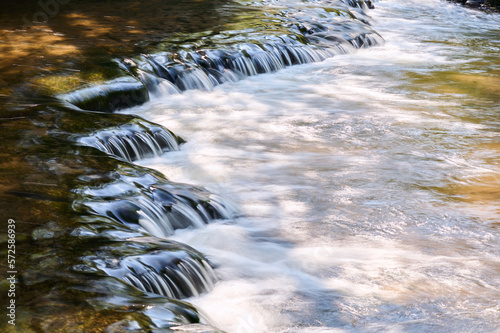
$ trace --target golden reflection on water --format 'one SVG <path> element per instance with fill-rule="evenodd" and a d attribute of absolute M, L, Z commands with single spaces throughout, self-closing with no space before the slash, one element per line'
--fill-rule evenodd
<path fill-rule="evenodd" d="M 176 2 L 172 1 L 153 0 L 147 2 L 127 1 L 92 1 L 88 0 L 72 1 L 58 7 L 56 11 L 48 17 L 36 1 L 21 0 L 0 11 L 0 53 L 2 57 L 0 64 L 0 95 L 11 95 L 16 86 L 29 86 L 50 93 L 58 93 L 91 83 L 107 80 L 123 75 L 114 68 L 110 69 L 109 60 L 114 57 L 136 55 L 146 51 L 147 47 L 163 41 L 172 33 L 186 32 L 191 33 L 215 29 L 219 25 L 232 20 L 232 13 L 216 11 L 227 1 L 215 2 L 205 0 Z M 34 20 L 44 16 L 49 19 L 43 22 Z"/>
<path fill-rule="evenodd" d="M 426 74 L 418 73 L 410 73 L 409 75 L 413 80 L 416 85 L 420 88 L 424 87 L 431 92 L 437 94 L 464 94 L 471 98 L 484 98 L 491 99 L 495 101 L 500 101 L 500 77 L 486 72 L 478 74 L 476 73 L 464 73 L 456 71 L 438 70 Z"/>
<path fill-rule="evenodd" d="M 500 137 L 493 134 L 500 129 L 500 58 L 496 50 L 496 41 L 492 39 L 482 39 L 482 43 L 467 45 L 463 50 L 463 54 L 455 54 L 464 64 L 443 65 L 429 72 L 421 71 L 411 71 L 406 74 L 409 82 L 403 88 L 413 94 L 431 94 L 433 98 L 443 103 L 438 110 L 453 118 L 458 118 L 465 124 L 470 123 L 483 126 L 484 135 L 467 138 L 463 137 L 460 144 L 466 149 L 463 157 L 467 165 L 460 166 L 471 170 L 470 174 L 466 174 L 449 180 L 447 185 L 432 189 L 444 195 L 448 200 L 465 204 L 460 207 L 483 219 L 487 220 L 494 225 L 500 225 Z M 480 48 L 484 53 L 480 59 L 474 59 L 474 52 Z M 451 44 L 447 42 L 440 42 L 446 44 Z"/>
<path fill-rule="evenodd" d="M 496 76 L 491 76 L 475 74 L 451 73 L 449 77 L 451 81 L 456 83 L 458 88 L 470 94 L 474 95 L 483 96 L 481 95 L 492 97 L 497 99 L 500 98 L 500 77 Z"/>
<path fill-rule="evenodd" d="M 475 174 L 455 182 L 442 190 L 462 202 L 467 203 L 467 208 L 475 213 L 474 215 L 482 217 L 484 219 L 489 220 L 500 227 L 500 142 L 474 145 L 474 152 L 487 157 L 482 159 L 485 163 L 479 174 Z"/>

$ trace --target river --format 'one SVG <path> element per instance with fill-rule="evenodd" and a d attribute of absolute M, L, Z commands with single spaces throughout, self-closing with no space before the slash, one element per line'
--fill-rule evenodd
<path fill-rule="evenodd" d="M 210 92 L 192 91 L 159 100 L 130 111 L 165 126 L 190 140 L 180 152 L 142 162 L 175 180 L 203 185 L 236 202 L 243 216 L 230 223 L 214 224 L 204 229 L 178 232 L 174 237 L 197 248 L 217 260 L 221 280 L 209 294 L 192 301 L 208 314 L 218 326 L 231 332 L 341 332 L 350 330 L 397 332 L 447 331 L 452 332 L 492 331 L 500 327 L 497 301 L 500 297 L 499 223 L 500 201 L 499 149 L 500 85 L 500 18 L 436 1 L 388 1 L 375 2 L 376 8 L 368 13 L 374 19 L 373 28 L 385 38 L 385 45 L 334 57 L 319 63 L 294 67 L 221 86 Z"/>
<path fill-rule="evenodd" d="M 500 330 L 500 247 L 500 17 L 437 0 L 374 1 L 375 9 L 351 9 L 355 15 L 368 23 L 378 35 L 370 47 L 358 49 L 346 46 L 315 62 L 291 66 L 248 77 L 226 77 L 224 84 L 195 83 L 181 94 L 169 87 L 156 90 L 147 103 L 115 111 L 124 116 L 135 115 L 166 128 L 187 141 L 178 149 L 134 161 L 137 165 L 160 172 L 172 182 L 203 187 L 224 207 L 212 223 L 190 223 L 194 227 L 159 230 L 155 222 L 139 223 L 148 233 L 189 245 L 204 255 L 213 264 L 217 282 L 206 291 L 184 299 L 201 312 L 206 322 L 226 332 L 495 332 Z M 186 44 L 216 48 L 262 39 L 263 33 L 282 34 L 282 22 L 269 28 L 278 12 L 291 11 L 285 21 L 314 17 L 310 21 L 329 27 L 330 21 L 318 12 L 333 2 L 284 0 L 237 4 L 254 9 L 216 31 L 174 37 Z M 86 186 L 77 191 L 83 198 L 78 199 L 86 208 L 124 222 L 96 204 L 99 190 Z M 347 20 L 334 25 L 344 34 L 360 31 Z M 107 198 L 130 190 L 121 184 L 119 189 L 103 187 Z M 160 56 L 167 57 L 170 40 L 161 46 Z M 319 29 L 307 27 L 313 38 Z"/>

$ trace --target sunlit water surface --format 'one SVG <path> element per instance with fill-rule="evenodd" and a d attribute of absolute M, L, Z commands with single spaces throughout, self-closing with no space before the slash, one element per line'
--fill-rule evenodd
<path fill-rule="evenodd" d="M 126 111 L 163 125 L 189 141 L 180 150 L 140 162 L 160 171 L 172 180 L 205 186 L 238 206 L 240 216 L 232 221 L 212 224 L 202 229 L 177 231 L 173 237 L 205 253 L 216 265 L 220 280 L 212 291 L 201 297 L 188 299 L 210 318 L 214 325 L 229 332 L 432 332 L 492 332 L 500 329 L 500 253 L 499 242 L 500 214 L 499 122 L 500 108 L 500 18 L 435 0 L 416 1 L 378 1 L 371 12 L 373 28 L 385 38 L 386 45 L 331 58 L 320 63 L 290 67 L 273 74 L 258 75 L 235 83 L 226 83 L 209 92 L 193 91 L 165 97 Z"/>

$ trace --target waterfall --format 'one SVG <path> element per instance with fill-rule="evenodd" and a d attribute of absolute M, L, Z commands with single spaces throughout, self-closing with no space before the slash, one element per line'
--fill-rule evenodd
<path fill-rule="evenodd" d="M 210 291 L 213 287 L 216 280 L 215 273 L 210 263 L 205 259 L 196 254 L 191 251 L 180 249 L 176 251 L 155 251 L 149 254 L 134 256 L 128 256 L 118 260 L 114 257 L 94 258 L 97 267 L 109 275 L 118 278 L 143 291 L 177 299 L 199 296 L 201 293 Z"/>
<path fill-rule="evenodd" d="M 172 235 L 175 230 L 189 228 L 200 228 L 214 220 L 231 218 L 235 213 L 235 209 L 221 198 L 201 188 L 181 184 L 169 183 L 153 177 L 129 177 L 119 176 L 119 180 L 109 183 L 101 184 L 96 187 L 88 187 L 78 192 L 81 197 L 77 204 L 80 209 L 107 217 L 136 229 L 142 228 L 152 235 L 159 237 L 166 237 Z"/>
<path fill-rule="evenodd" d="M 160 126 L 151 126 L 144 122 L 139 122 L 123 125 L 119 127 L 107 130 L 102 130 L 95 133 L 93 135 L 79 138 L 79 142 L 85 145 L 94 147 L 104 152 L 124 159 L 130 162 L 151 157 L 159 156 L 166 152 L 171 151 L 179 150 L 179 144 L 184 141 L 168 130 Z"/>
<path fill-rule="evenodd" d="M 138 63 L 130 59 L 125 59 L 120 62 L 121 66 L 129 73 L 145 84 L 151 94 L 157 96 L 175 94 L 181 91 L 195 89 L 209 91 L 219 84 L 236 81 L 245 77 L 275 72 L 288 66 L 319 62 L 338 54 L 347 53 L 349 48 L 358 49 L 370 47 L 382 44 L 383 40 L 377 33 L 366 33 L 340 38 L 330 36 L 328 32 L 324 32 L 314 35 L 311 29 L 307 29 L 307 36 L 319 45 L 327 45 L 320 47 L 299 42 L 287 36 L 280 36 L 281 42 L 265 43 L 260 44 L 250 43 L 235 46 L 236 50 L 199 50 L 179 53 L 174 55 L 143 55 L 143 61 Z M 170 89 L 159 89 L 160 85 L 167 85 Z M 171 60 L 175 56 L 176 62 Z"/>

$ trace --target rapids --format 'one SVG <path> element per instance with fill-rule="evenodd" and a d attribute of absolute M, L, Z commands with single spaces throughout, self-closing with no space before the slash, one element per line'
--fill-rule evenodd
<path fill-rule="evenodd" d="M 212 91 L 192 91 L 160 97 L 143 106 L 125 111 L 166 126 L 189 141 L 178 152 L 139 162 L 168 175 L 173 180 L 205 186 L 238 203 L 242 216 L 231 223 L 213 224 L 201 230 L 181 230 L 173 237 L 202 251 L 217 263 L 220 280 L 211 292 L 189 301 L 204 311 L 216 326 L 229 332 L 419 332 L 423 331 L 492 332 L 500 328 L 498 316 L 500 291 L 499 230 L 499 121 L 500 18 L 439 1 L 383 1 L 375 2 L 376 9 L 368 12 L 372 26 L 387 42 L 382 46 L 336 56 L 316 63 L 291 67 L 215 87 Z M 269 2 L 270 6 L 288 6 L 287 2 Z M 323 1 L 303 2 L 305 6 Z"/>

